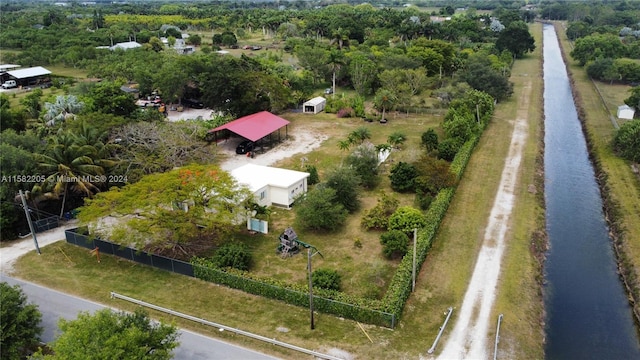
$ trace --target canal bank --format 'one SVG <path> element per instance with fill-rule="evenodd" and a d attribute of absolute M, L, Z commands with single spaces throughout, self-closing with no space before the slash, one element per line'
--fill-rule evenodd
<path fill-rule="evenodd" d="M 547 231 L 550 245 L 545 264 L 545 288 L 546 332 L 545 355 L 547 359 L 588 358 L 601 359 L 640 358 L 640 349 L 631 311 L 624 288 L 618 278 L 616 261 L 603 208 L 601 193 L 590 158 L 577 109 L 573 104 L 574 96 L 556 34 L 553 25 L 544 25 L 544 40 L 545 182 L 545 196 Z"/>
<path fill-rule="evenodd" d="M 594 168 L 603 203 L 603 209 L 615 252 L 618 272 L 625 288 L 634 317 L 636 329 L 640 333 L 640 213 L 640 180 L 627 163 L 610 152 L 610 141 L 616 131 L 609 120 L 610 115 L 602 102 L 602 98 L 594 88 L 594 84 L 588 77 L 584 68 L 572 65 L 570 54 L 572 47 L 566 36 L 565 28 L 557 21 L 554 25 L 571 85 L 572 93 L 580 122 L 585 136 L 590 158 Z"/>

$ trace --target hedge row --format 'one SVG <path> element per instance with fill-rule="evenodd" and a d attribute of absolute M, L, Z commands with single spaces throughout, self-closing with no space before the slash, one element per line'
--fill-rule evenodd
<path fill-rule="evenodd" d="M 223 285 L 249 293 L 281 301 L 298 306 L 309 307 L 309 295 L 307 286 L 286 283 L 270 278 L 261 278 L 247 272 L 229 268 L 222 269 L 215 266 L 210 260 L 201 258 L 194 258 L 191 262 L 194 268 L 194 276 L 203 280 Z M 367 299 L 351 296 L 342 292 L 318 288 L 314 288 L 314 310 L 362 322 L 394 328 L 397 320 L 394 314 L 381 311 L 383 307 L 380 301 Z"/>
<path fill-rule="evenodd" d="M 440 224 L 446 213 L 455 192 L 455 188 L 447 188 L 441 190 L 432 202 L 426 214 L 426 219 L 427 225 L 418 231 L 416 250 L 416 268 L 420 269 L 425 260 L 432 243 L 435 237 Z M 411 250 L 403 257 L 382 301 L 385 311 L 394 314 L 399 320 L 405 304 L 412 290 L 413 278 L 413 253 Z M 479 137 L 475 136 L 464 144 L 457 153 L 450 167 L 458 179 L 460 178 L 469 161 L 475 147 L 479 140 Z"/>

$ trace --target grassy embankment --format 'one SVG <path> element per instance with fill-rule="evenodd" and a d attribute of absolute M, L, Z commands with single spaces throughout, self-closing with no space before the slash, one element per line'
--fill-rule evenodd
<path fill-rule="evenodd" d="M 591 157 L 594 162 L 605 204 L 608 221 L 615 239 L 620 271 L 624 275 L 628 289 L 635 299 L 634 310 L 636 314 L 636 321 L 639 321 L 640 311 L 640 280 L 638 276 L 640 272 L 640 178 L 632 170 L 629 163 L 616 156 L 612 151 L 610 143 L 616 131 L 610 117 L 615 117 L 617 109 L 629 95 L 630 86 L 593 82 L 589 79 L 584 69 L 570 58 L 571 45 L 564 32 L 557 25 L 561 47 L 569 64 L 568 69 L 572 79 L 574 95 L 580 117 L 586 130 Z M 602 95 L 602 99 L 597 93 L 596 87 Z"/>
<path fill-rule="evenodd" d="M 287 305 L 200 281 L 152 269 L 104 255 L 100 264 L 85 250 L 61 243 L 43 248 L 43 256 L 28 254 L 16 264 L 17 276 L 119 308 L 132 309 L 132 305 L 109 298 L 109 291 L 114 291 L 196 316 L 321 351 L 334 347 L 350 352 L 360 359 L 393 359 L 423 355 L 431 345 L 443 320 L 443 312 L 450 306 L 459 306 L 465 291 L 497 188 L 513 125 L 511 121 L 521 106 L 518 102 L 520 90 L 529 82 L 533 88 L 528 108 L 530 132 L 519 188 L 521 200 L 517 202 L 509 247 L 506 253 L 496 311 L 505 315 L 501 346 L 506 346 L 514 358 L 541 358 L 540 303 L 537 281 L 538 269 L 529 252 L 530 235 L 539 227 L 540 212 L 536 196 L 527 191 L 528 185 L 537 183 L 536 172 L 541 105 L 540 50 L 539 45 L 535 53 L 516 63 L 512 77 L 516 92 L 511 100 L 498 105 L 495 120 L 488 128 L 473 157 L 430 256 L 420 274 L 416 292 L 409 300 L 399 326 L 394 330 L 364 325 L 372 343 L 355 322 L 320 314 L 316 315 L 316 330 L 310 331 L 308 310 Z M 297 358 L 301 356 L 277 348 L 152 312 L 153 316 L 173 320 L 179 325 L 286 358 Z M 334 121 L 327 122 L 327 128 L 342 129 L 340 133 L 333 133 L 318 151 L 306 155 L 309 162 L 318 161 L 318 167 L 327 158 L 326 154 L 338 151 L 335 143 L 361 123 Z M 421 122 L 425 125 L 437 120 L 407 119 L 407 129 Z M 535 27 L 536 41 L 540 44 L 540 29 Z M 300 164 L 300 158 L 293 158 L 288 165 Z M 289 332 L 277 332 L 276 327 L 287 327 Z M 374 204 L 371 200 L 365 200 L 364 209 Z M 415 137 L 406 147 L 417 145 Z M 322 119 L 314 117 L 307 126 Z M 300 126 L 305 119 L 294 119 Z M 350 233 L 349 245 L 354 239 Z M 393 125 L 393 118 L 387 126 Z"/>

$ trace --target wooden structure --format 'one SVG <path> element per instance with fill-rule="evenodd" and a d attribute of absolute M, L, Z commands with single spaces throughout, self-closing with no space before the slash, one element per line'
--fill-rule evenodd
<path fill-rule="evenodd" d="M 279 237 L 280 242 L 277 249 L 277 252 L 280 253 L 283 258 L 296 254 L 300 251 L 300 246 L 298 238 L 295 232 L 292 227 L 288 227 Z"/>

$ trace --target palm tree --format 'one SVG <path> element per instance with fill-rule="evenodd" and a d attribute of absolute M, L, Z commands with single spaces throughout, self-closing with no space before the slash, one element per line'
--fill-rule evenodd
<path fill-rule="evenodd" d="M 348 134 L 348 140 L 351 144 L 355 144 L 357 143 L 358 145 L 362 144 L 366 140 L 370 139 L 371 137 L 371 133 L 368 127 L 360 127 Z"/>
<path fill-rule="evenodd" d="M 47 176 L 45 180 L 42 184 L 42 189 L 56 196 L 63 195 L 60 217 L 62 217 L 68 193 L 71 191 L 79 193 L 83 193 L 90 197 L 100 189 L 93 183 L 98 183 L 102 182 L 105 172 L 103 167 L 95 163 L 94 158 L 97 157 L 97 151 L 95 147 L 91 145 L 80 145 L 77 141 L 77 137 L 68 132 L 59 134 L 53 138 L 48 150 L 46 154 L 37 154 L 35 155 L 40 167 Z"/>
<path fill-rule="evenodd" d="M 336 73 L 340 70 L 342 66 L 346 64 L 343 53 L 339 50 L 331 49 L 328 54 L 327 65 L 332 73 L 332 97 L 334 97 L 336 92 Z"/>
<path fill-rule="evenodd" d="M 391 108 L 396 104 L 397 98 L 395 94 L 390 91 L 386 89 L 381 89 L 377 91 L 374 101 L 375 105 L 378 110 L 382 110 L 382 117 L 380 120 L 381 123 L 386 123 L 385 113 L 387 109 Z"/>
<path fill-rule="evenodd" d="M 387 143 L 396 148 L 399 148 L 406 140 L 407 139 L 405 134 L 404 133 L 400 131 L 396 131 L 388 136 L 387 141 Z"/>
<path fill-rule="evenodd" d="M 56 97 L 55 103 L 45 103 L 45 108 L 46 112 L 44 115 L 44 119 L 47 125 L 52 126 L 56 123 L 62 121 L 74 118 L 84 107 L 84 103 L 78 100 L 77 96 L 71 95 L 65 96 L 61 95 Z"/>

